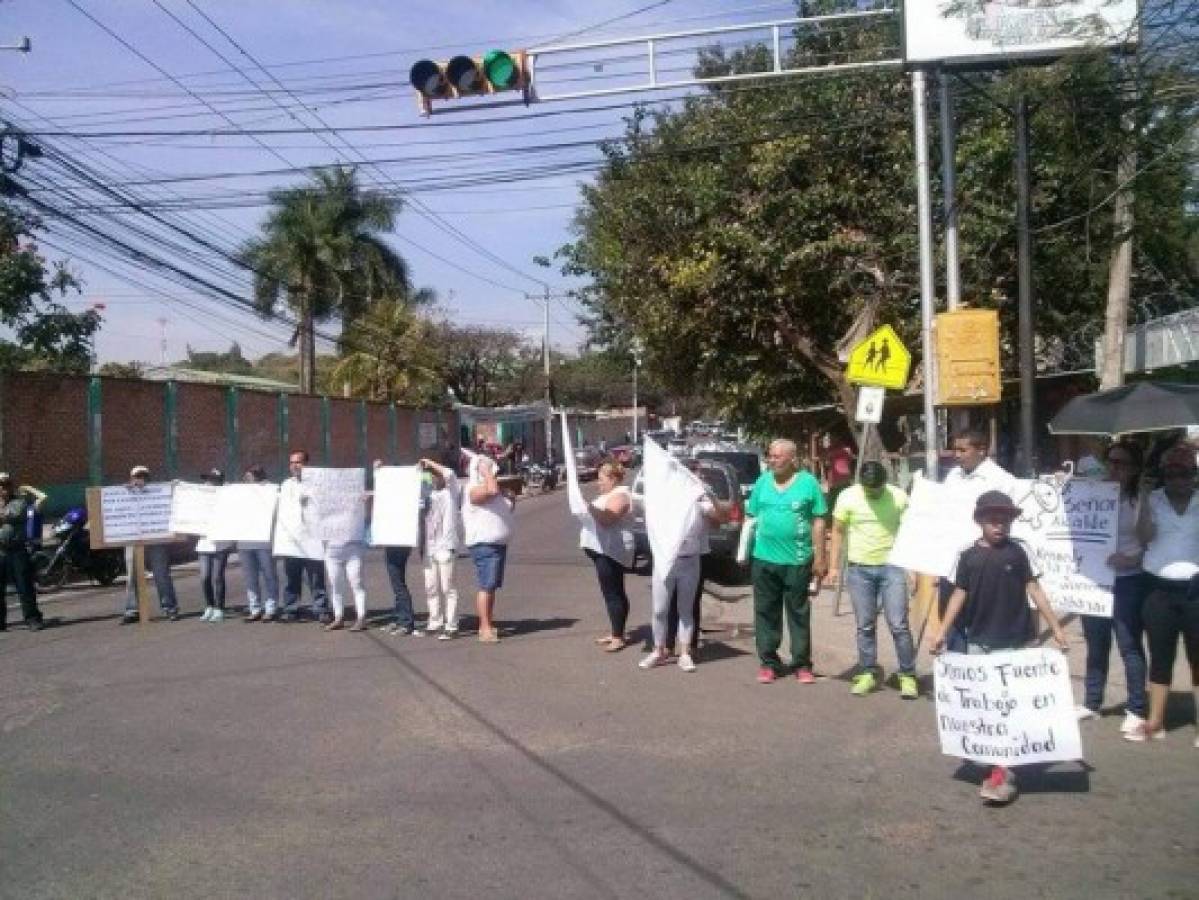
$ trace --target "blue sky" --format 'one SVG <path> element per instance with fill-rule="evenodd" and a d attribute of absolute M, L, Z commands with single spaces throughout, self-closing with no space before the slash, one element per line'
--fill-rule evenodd
<path fill-rule="evenodd" d="M 635 100 L 638 95 L 420 118 L 406 79 L 415 59 L 540 44 L 636 11 L 642 12 L 569 39 L 580 41 L 784 18 L 794 10 L 791 2 L 692 0 L 593 2 L 558 0 L 429 4 L 389 0 L 193 0 L 197 6 L 331 126 L 408 125 L 406 130 L 344 133 L 353 149 L 332 138 L 332 147 L 310 134 L 262 136 L 266 149 L 243 136 L 57 138 L 61 151 L 106 169 L 112 181 L 246 172 L 371 158 L 405 161 L 360 168 L 365 181 L 424 179 L 425 184 L 478 174 L 471 185 L 418 193 L 423 216 L 410 206 L 399 217 L 394 245 L 411 263 L 416 284 L 434 288 L 446 312 L 457 321 L 510 327 L 539 336 L 542 311 L 522 293 L 541 293 L 543 281 L 559 296 L 573 286 L 557 273 L 533 265 L 534 255 L 551 255 L 566 239 L 583 171 L 517 182 L 487 176 L 492 171 L 588 162 L 600 155 L 592 145 L 521 156 L 521 146 L 584 142 L 618 134 L 627 109 L 585 110 Z M 31 37 L 32 54 L 0 53 L 0 109 L 24 126 L 57 131 L 224 129 L 231 127 L 72 7 L 68 0 L 3 0 L 0 4 L 0 44 Z M 105 326 L 96 346 L 100 360 L 157 360 L 164 317 L 168 359 L 181 358 L 186 347 L 223 350 L 236 337 L 250 356 L 284 348 L 287 327 L 263 322 L 128 264 L 51 223 L 45 239 L 67 249 L 87 287 L 72 308 L 105 302 Z M 79 5 L 242 127 L 283 128 L 317 124 L 310 112 L 277 91 L 287 114 L 230 67 L 230 61 L 265 86 L 267 78 L 185 0 L 158 0 L 226 57 L 225 62 L 150 0 L 75 0 Z M 297 175 L 263 178 L 233 177 L 139 188 L 159 200 L 204 198 L 205 209 L 186 208 L 186 227 L 226 247 L 253 234 L 263 215 L 262 192 L 299 180 Z M 553 344 L 570 350 L 584 337 L 569 296 L 551 301 Z M 582 60 L 577 83 L 593 85 L 619 69 Z M 534 115 L 550 108 L 566 111 L 553 117 Z M 449 237 L 446 227 L 465 234 L 465 242 Z"/>

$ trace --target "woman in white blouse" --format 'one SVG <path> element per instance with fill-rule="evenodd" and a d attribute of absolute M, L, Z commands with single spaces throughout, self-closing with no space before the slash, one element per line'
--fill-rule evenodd
<path fill-rule="evenodd" d="M 607 460 L 600 466 L 598 476 L 600 495 L 587 506 L 595 526 L 581 529 L 580 546 L 594 564 L 610 622 L 610 634 L 597 638 L 596 643 L 607 652 L 617 652 L 626 646 L 625 631 L 630 604 L 624 585 L 624 575 L 633 562 L 633 540 L 627 524 L 632 507 L 630 489 L 622 484 L 625 473 L 624 467 L 616 460 Z"/>
<path fill-rule="evenodd" d="M 1168 451 L 1162 461 L 1163 486 L 1150 494 L 1142 504 L 1139 531 L 1146 548 L 1142 564 L 1149 584 L 1144 606 L 1144 617 L 1149 647 L 1149 710 L 1147 722 L 1125 735 L 1129 740 L 1164 739 L 1164 715 L 1177 651 L 1178 637 L 1182 636 L 1191 670 L 1193 689 L 1199 702 L 1199 501 L 1196 497 L 1196 461 L 1194 448 L 1181 443 Z M 1199 736 L 1194 743 L 1199 748 Z"/>

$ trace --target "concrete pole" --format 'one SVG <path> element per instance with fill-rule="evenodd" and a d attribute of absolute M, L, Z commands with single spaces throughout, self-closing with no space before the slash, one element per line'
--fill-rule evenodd
<path fill-rule="evenodd" d="M 922 355 L 924 370 L 923 408 L 925 421 L 925 476 L 934 480 L 938 478 L 938 447 L 935 402 L 933 328 L 933 314 L 935 303 L 934 261 L 931 214 L 931 188 L 928 143 L 926 76 L 924 70 L 916 69 L 911 74 L 912 83 L 917 187 L 922 339 Z"/>
<path fill-rule="evenodd" d="M 956 310 L 961 304 L 959 251 L 958 242 L 958 207 L 956 195 L 956 127 L 952 89 L 948 74 L 943 71 L 939 74 L 943 197 L 945 221 L 946 283 L 947 310 Z"/>
<path fill-rule="evenodd" d="M 1020 374 L 1020 438 L 1023 451 L 1021 458 L 1024 475 L 1034 478 L 1038 467 L 1038 457 L 1035 422 L 1035 397 L 1034 302 L 1031 269 L 1030 192 L 1028 105 L 1026 96 L 1021 95 L 1016 105 L 1016 145 L 1015 174 L 1017 194 L 1018 353 Z"/>

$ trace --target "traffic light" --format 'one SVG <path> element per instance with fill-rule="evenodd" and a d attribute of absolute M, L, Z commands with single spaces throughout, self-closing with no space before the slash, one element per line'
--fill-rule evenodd
<path fill-rule="evenodd" d="M 432 100 L 455 99 L 468 96 L 492 94 L 505 91 L 520 90 L 527 96 L 529 81 L 526 51 L 491 50 L 480 57 L 460 55 L 441 63 L 426 59 L 419 60 L 410 68 L 410 83 L 417 92 L 419 105 L 424 114 L 430 114 Z"/>

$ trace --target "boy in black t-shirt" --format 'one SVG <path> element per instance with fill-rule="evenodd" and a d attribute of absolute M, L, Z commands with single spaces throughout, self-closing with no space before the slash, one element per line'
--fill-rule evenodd
<path fill-rule="evenodd" d="M 1034 619 L 1026 598 L 1031 598 L 1052 629 L 1057 643 L 1064 652 L 1068 647 L 1067 639 L 1038 580 L 1029 556 L 1021 544 L 1009 538 L 1010 525 L 1021 513 L 1007 495 L 998 491 L 989 491 L 978 497 L 974 517 L 982 529 L 982 538 L 961 552 L 957 561 L 954 591 L 949 599 L 943 620 L 932 638 L 932 653 L 941 653 L 945 647 L 945 636 L 960 614 L 963 618 L 968 638 L 968 654 L 981 654 L 1024 647 L 1034 636 Z M 989 802 L 1007 803 L 1016 797 L 1015 777 L 1010 769 L 994 765 L 980 789 L 980 797 Z"/>

